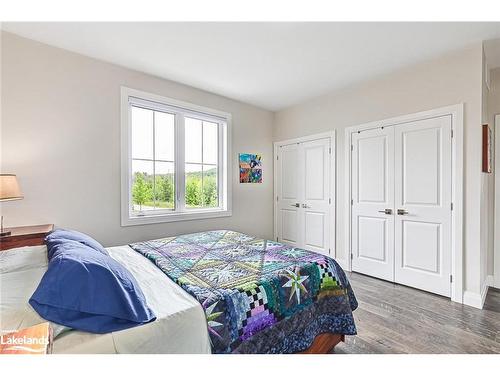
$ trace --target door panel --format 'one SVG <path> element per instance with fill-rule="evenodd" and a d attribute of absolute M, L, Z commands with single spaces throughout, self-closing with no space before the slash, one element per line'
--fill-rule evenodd
<path fill-rule="evenodd" d="M 282 228 L 281 232 L 282 234 L 282 241 L 284 241 L 295 244 L 298 243 L 298 210 L 283 209 L 281 210 Z"/>
<path fill-rule="evenodd" d="M 278 195 L 279 199 L 277 204 L 278 240 L 291 245 L 299 247 L 302 242 L 300 226 L 301 226 L 301 221 L 299 213 L 301 197 L 300 186 L 299 182 L 300 178 L 300 170 L 298 169 L 299 153 L 299 148 L 297 144 L 293 144 L 280 147 L 278 158 Z"/>
<path fill-rule="evenodd" d="M 387 175 L 389 166 L 388 161 L 388 152 L 387 147 L 388 137 L 384 136 L 370 136 L 370 137 L 358 139 L 357 151 L 358 151 L 357 173 L 358 181 L 357 187 L 358 191 L 358 202 L 388 203 L 387 188 Z"/>
<path fill-rule="evenodd" d="M 447 296 L 451 293 L 450 275 L 451 269 L 451 115 L 399 125 L 395 127 L 395 181 L 395 209 L 405 210 L 395 216 L 395 282 Z"/>
<path fill-rule="evenodd" d="M 318 251 L 323 252 L 325 248 L 326 244 L 326 237 L 324 232 L 325 224 L 325 214 L 320 212 L 305 212 L 305 227 L 309 229 L 305 231 L 305 246 L 310 248 L 314 248 Z"/>
<path fill-rule="evenodd" d="M 441 133 L 441 128 L 429 128 L 427 129 L 420 129 L 401 132 L 401 147 L 402 155 L 399 155 L 404 166 L 402 181 L 402 201 L 404 205 L 408 204 L 434 206 L 439 205 L 440 195 L 440 173 Z"/>
<path fill-rule="evenodd" d="M 323 174 L 328 171 L 325 165 L 325 148 L 321 145 L 307 145 L 304 147 L 305 169 L 305 200 L 325 200 L 325 183 L 328 177 Z"/>
<path fill-rule="evenodd" d="M 428 223 L 405 220 L 402 226 L 403 233 L 402 236 L 403 240 L 402 253 L 402 267 L 405 269 L 412 269 L 438 275 L 440 271 L 440 260 L 442 252 L 441 225 L 438 223 Z"/>
<path fill-rule="evenodd" d="M 375 260 L 383 263 L 387 262 L 387 240 L 388 242 L 387 233 L 387 220 L 378 218 L 358 216 L 358 257 L 361 259 Z"/>
<path fill-rule="evenodd" d="M 309 250 L 314 251 L 328 255 L 330 251 L 330 234 L 332 230 L 330 224 L 330 153 L 330 138 L 316 140 L 305 142 L 300 144 L 304 161 L 303 164 L 304 177 L 303 182 L 303 203 L 301 207 L 304 216 L 303 236 L 304 240 L 303 247 Z"/>
<path fill-rule="evenodd" d="M 394 277 L 394 214 L 386 214 L 384 210 L 394 208 L 394 128 L 378 128 L 357 133 L 352 135 L 352 235 L 351 239 L 352 253 L 352 271 L 368 274 L 380 278 L 392 281 Z"/>
<path fill-rule="evenodd" d="M 297 145 L 292 145 L 290 146 L 283 146 L 281 154 L 281 171 L 282 188 L 281 195 L 283 199 L 290 199 L 296 201 L 300 200 L 299 193 L 299 187 L 298 183 L 299 179 L 298 173 L 299 171 L 297 167 L 298 163 L 298 155 L 299 151 Z"/>
<path fill-rule="evenodd" d="M 333 222 L 331 218 L 330 175 L 331 158 L 330 151 L 330 138 L 317 139 L 319 140 L 295 143 L 279 147 L 278 152 L 278 166 L 277 177 L 278 199 L 277 210 L 278 240 L 298 247 L 326 254 L 330 252 L 330 238 Z"/>

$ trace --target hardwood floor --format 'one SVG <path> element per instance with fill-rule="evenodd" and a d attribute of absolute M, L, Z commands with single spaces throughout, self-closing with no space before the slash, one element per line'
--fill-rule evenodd
<path fill-rule="evenodd" d="M 347 273 L 360 306 L 354 313 L 358 332 L 358 336 L 346 336 L 346 342 L 338 344 L 334 353 L 431 353 L 500 353 L 500 290 L 490 288 L 483 310 L 477 309 L 452 302 L 447 298 L 355 273 Z"/>

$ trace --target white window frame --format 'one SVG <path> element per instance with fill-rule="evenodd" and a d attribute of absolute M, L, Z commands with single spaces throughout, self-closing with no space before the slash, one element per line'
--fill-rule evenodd
<path fill-rule="evenodd" d="M 232 216 L 231 181 L 231 125 L 232 118 L 231 114 L 166 97 L 126 87 L 121 87 L 121 226 L 127 226 L 212 218 Z M 131 208 L 132 188 L 132 144 L 131 103 L 146 108 L 175 114 L 175 207 L 175 211 L 170 209 L 158 209 L 144 212 L 140 215 L 133 213 Z M 184 205 L 185 201 L 185 178 L 176 178 L 185 174 L 184 121 L 184 115 L 207 121 L 219 123 L 218 172 L 218 185 L 219 207 L 214 208 L 186 209 Z"/>

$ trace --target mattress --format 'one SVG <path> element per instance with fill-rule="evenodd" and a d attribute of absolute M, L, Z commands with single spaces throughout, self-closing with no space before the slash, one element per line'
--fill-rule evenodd
<path fill-rule="evenodd" d="M 141 326 L 106 334 L 95 334 L 72 330 L 67 331 L 54 324 L 55 335 L 53 353 L 207 353 L 211 353 L 210 345 L 204 312 L 200 304 L 180 287 L 162 273 L 154 264 L 127 246 L 106 248 L 111 257 L 126 267 L 137 280 L 146 298 L 148 305 L 157 317 L 156 321 Z M 44 246 L 8 250 L 0 252 L 0 329 L 2 333 L 28 327 L 45 321 L 29 306 L 28 301 L 47 268 L 47 254 Z"/>

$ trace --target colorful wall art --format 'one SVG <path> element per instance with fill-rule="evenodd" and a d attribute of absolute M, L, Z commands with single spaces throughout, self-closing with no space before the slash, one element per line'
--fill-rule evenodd
<path fill-rule="evenodd" d="M 262 156 L 259 154 L 252 154 L 240 153 L 239 156 L 240 180 L 240 183 L 262 183 Z"/>

